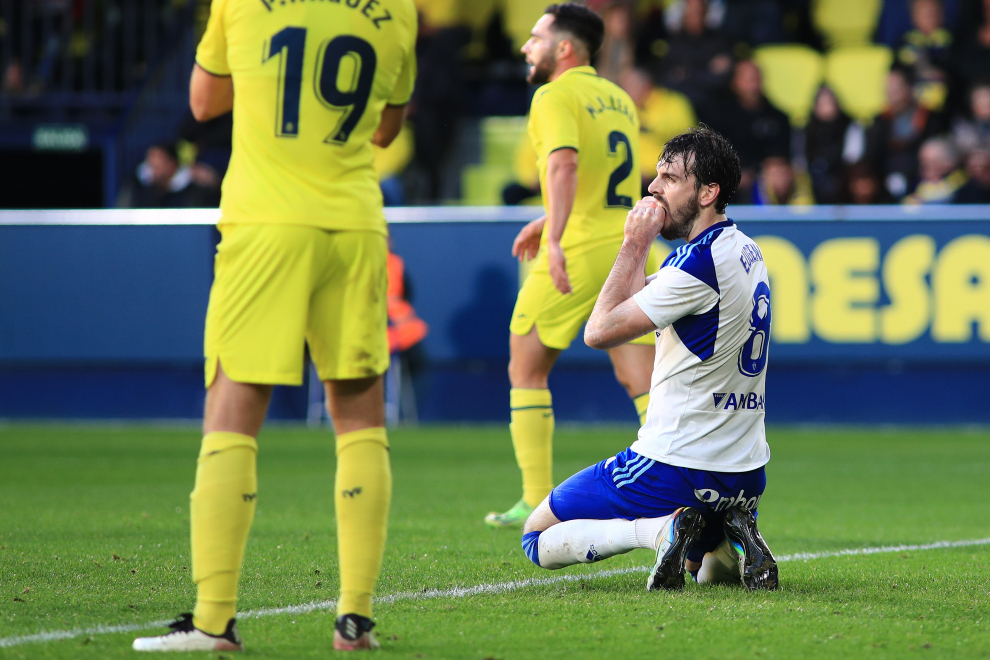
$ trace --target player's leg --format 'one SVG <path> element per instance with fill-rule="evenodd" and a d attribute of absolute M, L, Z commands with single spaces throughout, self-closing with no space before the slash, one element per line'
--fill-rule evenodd
<path fill-rule="evenodd" d="M 640 339 L 607 351 L 613 366 L 616 379 L 624 388 L 633 402 L 639 419 L 640 426 L 644 425 L 649 402 L 649 394 L 655 355 L 654 335 L 650 334 L 645 337 L 646 344 Z"/>
<path fill-rule="evenodd" d="M 509 364 L 510 392 L 510 432 L 517 462 L 522 474 L 523 496 L 517 504 L 504 513 L 493 512 L 486 516 L 486 524 L 495 527 L 520 527 L 536 505 L 549 493 L 553 486 L 552 471 L 552 442 L 554 423 L 551 394 L 548 388 L 548 376 L 561 351 L 543 346 L 535 325 L 526 335 L 510 334 L 510 360 Z"/>
<path fill-rule="evenodd" d="M 193 615 L 180 617 L 168 635 L 135 640 L 136 650 L 228 650 L 242 648 L 234 622 L 238 581 L 248 534 L 253 520 L 257 497 L 256 438 L 264 420 L 272 388 L 271 384 L 302 384 L 302 345 L 309 294 L 308 264 L 312 254 L 305 229 L 257 225 L 240 225 L 221 228 L 223 239 L 219 247 L 206 324 L 206 374 L 207 396 L 202 439 L 193 492 L 190 497 L 193 582 L 197 584 L 197 602 Z"/>
<path fill-rule="evenodd" d="M 236 382 L 230 379 L 219 364 L 216 377 L 208 390 L 203 428 L 204 433 L 197 465 L 195 485 L 190 497 L 193 579 L 197 586 L 197 598 L 193 621 L 196 627 L 211 634 L 222 634 L 236 612 L 237 586 L 248 534 L 253 521 L 257 494 L 256 456 L 257 450 L 256 438 L 263 422 L 273 386 Z"/>
<path fill-rule="evenodd" d="M 338 604 L 339 621 L 335 635 L 335 648 L 347 650 L 374 647 L 378 644 L 370 633 L 372 612 L 371 599 L 380 571 L 387 535 L 387 522 L 390 505 L 392 481 L 387 437 L 384 425 L 384 400 L 383 377 L 378 376 L 370 378 L 327 381 L 327 402 L 336 433 L 337 467 L 335 481 L 335 505 L 338 533 L 338 548 L 341 582 L 341 595 Z"/>
<path fill-rule="evenodd" d="M 563 482 L 540 504 L 526 522 L 522 543 L 527 556 L 537 565 L 551 570 L 579 563 L 591 563 L 636 549 L 656 550 L 662 539 L 662 533 L 670 521 L 671 515 L 648 515 L 658 512 L 650 509 L 642 518 L 621 514 L 631 504 L 623 501 L 623 493 L 609 485 L 613 474 L 634 475 L 637 467 L 645 464 L 638 455 L 626 449 L 617 456 L 588 467 Z"/>
<path fill-rule="evenodd" d="M 341 587 L 333 646 L 339 650 L 369 649 L 379 646 L 372 633 L 372 596 L 380 571 L 385 546 L 392 485 L 388 441 L 385 427 L 383 374 L 388 367 L 386 272 L 387 246 L 385 236 L 371 232 L 329 232 L 320 240 L 323 274 L 311 300 L 307 335 L 313 360 L 326 387 L 328 405 L 336 436 L 335 502 Z"/>

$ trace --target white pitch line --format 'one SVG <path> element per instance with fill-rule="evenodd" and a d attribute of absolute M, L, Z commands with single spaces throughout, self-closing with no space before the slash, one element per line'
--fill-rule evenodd
<path fill-rule="evenodd" d="M 535 586 L 541 586 L 603 578 L 627 574 L 647 572 L 649 568 L 642 566 L 600 571 L 588 574 L 566 574 L 543 578 L 530 578 L 522 580 L 447 589 L 435 589 L 386 595 L 376 598 L 376 604 L 386 604 L 411 600 L 429 600 L 443 598 L 461 598 L 470 596 L 499 594 Z M 797 553 L 775 557 L 778 563 L 813 560 L 827 558 L 942 549 L 990 545 L 990 538 L 973 540 L 945 541 L 924 544 L 870 547 L 811 553 Z M 168 626 L 169 621 L 157 621 L 149 623 L 108 626 L 103 625 L 82 629 L 43 632 L 29 635 L 0 638 L 0 648 L 87 636 L 131 632 Z M 238 619 L 250 619 L 285 614 L 304 614 L 316 611 L 330 610 L 336 607 L 336 600 L 327 600 L 292 606 L 251 610 L 239 614 Z"/>

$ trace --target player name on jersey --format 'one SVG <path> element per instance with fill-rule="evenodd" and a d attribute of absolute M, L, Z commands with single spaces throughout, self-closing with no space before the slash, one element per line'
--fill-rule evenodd
<path fill-rule="evenodd" d="M 623 115 L 632 122 L 634 116 L 633 111 L 627 104 L 623 103 L 622 99 L 610 94 L 608 104 L 603 100 L 601 96 L 596 96 L 597 106 L 594 104 L 587 104 L 585 108 L 594 120 L 597 116 L 610 111 L 616 112 Z"/>
<path fill-rule="evenodd" d="M 381 0 L 309 0 L 308 4 L 342 5 L 356 10 L 371 21 L 377 29 L 381 29 L 381 23 L 392 20 L 392 15 L 387 9 L 381 8 Z M 260 0 L 270 13 L 279 7 L 290 6 L 296 4 L 297 0 Z M 303 4 L 306 0 L 298 0 L 299 4 Z"/>

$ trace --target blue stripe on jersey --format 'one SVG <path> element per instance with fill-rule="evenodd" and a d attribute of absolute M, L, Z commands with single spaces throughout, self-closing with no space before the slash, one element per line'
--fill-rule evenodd
<path fill-rule="evenodd" d="M 712 309 L 699 315 L 690 315 L 675 321 L 672 325 L 673 329 L 686 347 L 702 361 L 710 358 L 714 354 L 716 338 L 719 324 L 719 306 L 717 302 Z"/>
<path fill-rule="evenodd" d="M 734 225 L 730 219 L 716 224 L 684 246 L 680 247 L 665 260 L 664 265 L 677 268 L 690 275 L 712 288 L 716 293 L 720 293 L 711 247 L 726 227 Z M 703 362 L 714 354 L 715 344 L 719 323 L 719 303 L 711 309 L 701 314 L 683 317 L 671 325 L 684 345 Z"/>

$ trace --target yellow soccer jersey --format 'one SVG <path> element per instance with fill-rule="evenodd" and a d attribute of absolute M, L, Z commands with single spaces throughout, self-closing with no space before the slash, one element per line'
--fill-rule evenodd
<path fill-rule="evenodd" d="M 208 26 L 196 53 L 197 64 L 212 74 L 233 76 L 234 94 L 233 154 L 222 186 L 222 223 L 286 223 L 312 225 L 329 229 L 386 231 L 371 139 L 386 105 L 404 105 L 410 100 L 415 76 L 416 11 L 412 0 L 298 0 L 213 0 Z"/>
<path fill-rule="evenodd" d="M 537 90 L 532 102 L 528 127 L 530 138 L 537 156 L 544 207 L 547 203 L 546 171 L 549 154 L 556 150 L 569 147 L 578 150 L 577 189 L 573 207 L 561 240 L 565 253 L 574 255 L 603 242 L 621 240 L 626 213 L 641 196 L 639 157 L 639 140 L 640 124 L 635 105 L 625 91 L 606 79 L 600 78 L 591 66 L 580 66 L 569 69 L 556 79 Z"/>

